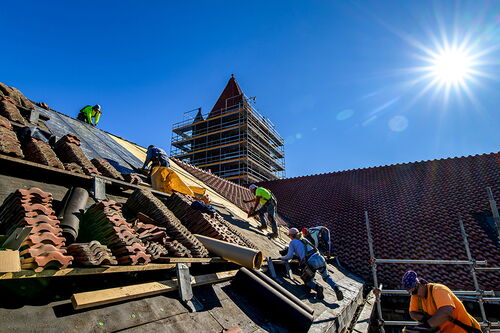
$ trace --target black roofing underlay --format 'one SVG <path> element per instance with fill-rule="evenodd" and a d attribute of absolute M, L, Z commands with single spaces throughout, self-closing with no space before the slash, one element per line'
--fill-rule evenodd
<path fill-rule="evenodd" d="M 45 109 L 35 106 L 38 111 L 49 118 L 45 123 L 51 133 L 59 138 L 67 134 L 74 134 L 78 136 L 81 141 L 81 148 L 89 159 L 98 158 L 104 158 L 121 173 L 130 173 L 135 171 L 130 167 L 141 168 L 143 164 L 139 159 L 111 138 L 108 134 L 101 130 L 83 122 L 55 111 Z"/>

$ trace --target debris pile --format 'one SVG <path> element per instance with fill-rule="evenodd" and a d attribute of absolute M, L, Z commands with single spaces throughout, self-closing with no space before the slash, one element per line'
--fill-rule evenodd
<path fill-rule="evenodd" d="M 89 243 L 74 243 L 70 245 L 67 249 L 70 255 L 74 256 L 73 265 L 90 266 L 98 266 L 102 264 L 111 265 L 117 265 L 118 263 L 115 257 L 112 253 L 110 249 L 106 246 L 97 241 L 92 241 Z"/>
<path fill-rule="evenodd" d="M 144 213 L 156 222 L 160 226 L 165 227 L 167 234 L 189 249 L 190 254 L 194 257 L 208 257 L 208 250 L 203 245 L 175 216 L 164 204 L 149 191 L 137 189 L 127 200 L 126 207 L 130 212 L 136 214 L 140 212 Z"/>
<path fill-rule="evenodd" d="M 63 163 L 75 163 L 82 167 L 84 173 L 89 175 L 94 174 L 101 174 L 88 159 L 80 147 L 80 141 L 77 136 L 71 134 L 67 134 L 57 141 L 55 148 L 57 155 Z"/>
<path fill-rule="evenodd" d="M 1 115 L 0 118 L 0 153 L 17 157 L 24 158 L 24 155 L 21 149 L 21 146 L 9 120 Z"/>
<path fill-rule="evenodd" d="M 217 213 L 213 214 L 213 216 L 194 209 L 191 206 L 195 200 L 186 195 L 175 193 L 169 198 L 167 205 L 168 207 L 175 215 L 191 232 L 214 238 L 234 244 L 245 246 L 249 246 L 240 237 L 232 232 L 224 223 L 224 219 Z"/>
<path fill-rule="evenodd" d="M 121 205 L 111 200 L 109 201 L 103 201 L 93 205 L 86 211 L 83 217 L 83 223 L 80 223 L 80 228 L 79 239 L 87 240 L 96 240 L 108 246 L 117 260 L 118 264 L 128 264 L 132 265 L 145 264 L 151 262 L 151 256 L 146 253 L 146 248 L 131 225 L 123 218 Z"/>
<path fill-rule="evenodd" d="M 29 138 L 22 143 L 22 148 L 27 160 L 65 170 L 64 166 L 57 156 L 48 143 L 34 138 Z"/>
<path fill-rule="evenodd" d="M 52 207 L 53 198 L 51 193 L 45 192 L 37 188 L 30 188 L 29 190 L 19 189 L 7 197 L 0 208 L 0 232 L 8 235 L 15 231 L 16 228 L 25 227 L 32 227 L 30 233 L 21 246 L 20 251 L 22 268 L 34 269 L 37 273 L 49 267 L 62 268 L 66 268 L 71 264 L 73 257 L 66 255 L 66 250 L 62 248 L 65 244 L 65 240 L 62 236 L 62 231 L 59 225 L 60 221 L 58 220 Z"/>
<path fill-rule="evenodd" d="M 102 158 L 95 158 L 91 160 L 91 162 L 97 169 L 104 176 L 124 181 L 124 179 L 122 175 L 106 160 Z"/>

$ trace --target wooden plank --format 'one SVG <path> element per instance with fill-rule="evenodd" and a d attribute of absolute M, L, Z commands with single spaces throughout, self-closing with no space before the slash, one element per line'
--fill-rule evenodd
<path fill-rule="evenodd" d="M 103 305 L 138 298 L 154 295 L 176 290 L 177 288 L 177 281 L 173 279 L 163 281 L 146 283 L 115 288 L 106 289 L 88 292 L 73 294 L 71 299 L 74 309 L 81 309 Z M 233 271 L 228 271 L 202 275 L 193 277 L 190 285 L 195 286 L 222 282 L 230 279 L 235 276 L 238 270 L 231 270 Z"/>
<path fill-rule="evenodd" d="M 372 289 L 367 296 L 365 302 L 354 327 L 351 332 L 363 333 L 367 333 L 369 330 L 371 315 L 372 317 L 375 301 L 375 296 Z"/>
<path fill-rule="evenodd" d="M 160 257 L 158 260 L 163 263 L 227 263 L 228 261 L 224 259 L 219 257 L 205 258 L 190 258 L 168 257 Z"/>
<path fill-rule="evenodd" d="M 46 277 L 72 276 L 104 274 L 112 273 L 133 272 L 157 270 L 171 269 L 175 268 L 175 264 L 146 264 L 148 265 L 124 266 L 107 266 L 83 268 L 71 268 L 56 270 L 45 270 L 36 274 L 33 270 L 24 270 L 14 273 L 8 273 L 0 274 L 0 280 L 5 279 L 39 278 Z"/>

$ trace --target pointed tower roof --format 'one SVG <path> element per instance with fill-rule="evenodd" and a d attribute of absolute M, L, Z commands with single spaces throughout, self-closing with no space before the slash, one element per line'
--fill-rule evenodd
<path fill-rule="evenodd" d="M 212 109 L 207 118 L 213 117 L 219 115 L 223 109 L 231 107 L 239 104 L 244 101 L 243 94 L 233 74 L 232 74 L 226 86 Z"/>
<path fill-rule="evenodd" d="M 193 121 L 193 123 L 200 122 L 198 121 L 202 121 L 204 120 L 203 117 L 201 110 L 201 108 L 199 108 L 197 113 Z"/>

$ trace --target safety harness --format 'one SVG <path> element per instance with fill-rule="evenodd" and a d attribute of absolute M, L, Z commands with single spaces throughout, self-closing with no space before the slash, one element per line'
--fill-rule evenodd
<path fill-rule="evenodd" d="M 464 323 L 459 320 L 449 316 L 448 320 L 454 324 L 460 327 L 469 333 L 482 333 L 482 331 L 478 328 L 474 327 L 474 323 L 473 319 L 471 315 L 467 313 L 470 319 L 472 325 L 468 325 Z M 435 301 L 433 297 L 433 290 L 434 284 L 430 283 L 429 286 L 429 297 L 430 297 L 435 308 L 437 309 L 437 306 Z M 421 298 L 417 297 L 418 302 L 418 306 L 419 312 L 429 316 L 431 316 L 423 310 L 423 303 Z"/>

